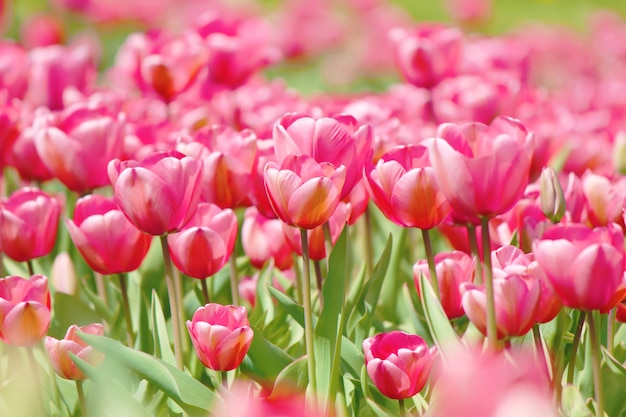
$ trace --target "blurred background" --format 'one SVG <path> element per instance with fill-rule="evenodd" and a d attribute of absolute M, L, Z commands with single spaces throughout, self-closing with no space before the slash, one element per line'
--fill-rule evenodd
<path fill-rule="evenodd" d="M 399 74 L 388 64 L 390 53 L 384 38 L 390 29 L 396 26 L 408 27 L 418 21 L 436 21 L 459 25 L 471 34 L 501 34 L 524 30 L 535 30 L 537 24 L 559 25 L 584 35 L 599 10 L 608 10 L 622 17 L 626 16 L 626 1 L 614 0 L 407 0 L 386 1 L 378 0 L 146 0 L 1 0 L 4 36 L 31 46 L 48 43 L 71 43 L 73 39 L 86 37 L 100 50 L 100 69 L 111 67 L 119 48 L 131 33 L 156 29 L 179 30 L 191 25 L 193 19 L 210 9 L 228 10 L 238 14 L 258 17 L 267 23 L 273 36 L 280 31 L 281 42 L 294 43 L 297 38 L 315 38 L 308 46 L 311 50 L 294 52 L 292 57 L 264 70 L 267 76 L 284 78 L 288 85 L 306 94 L 331 90 L 335 92 L 380 91 L 399 79 Z M 290 44 L 287 48 L 299 48 Z"/>

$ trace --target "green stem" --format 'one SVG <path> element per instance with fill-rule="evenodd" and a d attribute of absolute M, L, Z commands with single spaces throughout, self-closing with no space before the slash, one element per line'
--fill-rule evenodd
<path fill-rule="evenodd" d="M 399 416 L 402 417 L 406 417 L 406 410 L 405 403 L 405 399 L 400 399 L 398 400 L 399 404 Z"/>
<path fill-rule="evenodd" d="M 183 296 L 183 288 L 181 276 L 180 271 L 176 268 L 172 268 L 172 270 L 174 281 L 174 285 L 176 292 L 176 297 L 178 310 L 179 324 L 179 330 L 181 337 L 181 351 L 184 357 L 184 352 L 188 352 L 189 346 L 189 338 L 183 336 L 186 325 L 184 305 Z"/>
<path fill-rule="evenodd" d="M 204 300 L 205 305 L 210 303 L 210 298 L 208 288 L 206 281 L 206 279 L 201 279 L 201 285 L 203 297 L 203 302 Z"/>
<path fill-rule="evenodd" d="M 298 267 L 297 256 L 293 254 L 294 261 L 293 262 L 293 267 L 295 278 L 294 282 L 295 292 L 295 299 L 299 304 L 302 303 L 302 298 L 303 298 L 301 285 L 302 281 L 302 274 L 300 268 Z"/>
<path fill-rule="evenodd" d="M 575 367 L 577 357 L 578 349 L 580 343 L 584 321 L 585 321 L 586 312 L 581 310 L 579 317 L 572 345 L 572 349 L 570 355 L 570 359 L 568 367 L 567 384 L 571 384 L 573 383 Z"/>
<path fill-rule="evenodd" d="M 487 302 L 487 336 L 489 345 L 496 351 L 500 345 L 498 340 L 494 294 L 493 285 L 493 273 L 492 269 L 490 245 L 489 229 L 488 224 L 490 219 L 486 217 L 482 217 L 481 219 L 483 259 L 485 270 L 485 283 Z"/>
<path fill-rule="evenodd" d="M 608 353 L 612 355 L 613 354 L 614 344 L 615 324 L 617 307 L 610 310 L 607 320 L 608 320 L 607 327 L 607 339 L 606 344 Z"/>
<path fill-rule="evenodd" d="M 301 235 L 301 241 L 303 257 L 303 274 L 301 287 L 303 291 L 303 301 L 305 324 L 305 343 L 307 359 L 309 382 L 313 392 L 317 393 L 316 372 L 314 349 L 314 332 L 312 316 L 311 298 L 311 283 L 309 259 L 309 252 L 307 234 L 307 229 L 300 229 Z"/>
<path fill-rule="evenodd" d="M 234 253 L 232 253 L 230 259 L 229 258 L 230 274 L 231 291 L 232 303 L 235 305 L 240 305 L 239 293 L 238 278 L 238 273 L 237 268 L 236 257 Z"/>
<path fill-rule="evenodd" d="M 34 269 L 32 260 L 28 260 L 26 263 L 27 265 L 27 269 L 30 276 L 32 276 L 36 273 L 34 273 Z"/>
<path fill-rule="evenodd" d="M 221 382 L 224 389 L 227 390 L 229 389 L 228 378 L 228 371 L 220 371 Z"/>
<path fill-rule="evenodd" d="M 320 261 L 314 261 L 313 264 L 314 264 L 314 268 L 316 279 L 316 283 L 318 291 L 319 301 L 319 306 L 320 312 L 323 308 L 323 294 L 322 290 L 323 286 L 323 276 Z"/>
<path fill-rule="evenodd" d="M 476 234 L 476 228 L 473 224 L 468 224 L 466 228 L 467 228 L 468 240 L 470 248 L 471 254 L 473 256 L 476 258 L 475 277 L 475 285 L 482 285 L 482 264 L 480 260 L 480 256 Z"/>
<path fill-rule="evenodd" d="M 371 276 L 373 269 L 373 237 L 372 228 L 371 209 L 369 205 L 365 211 L 364 215 L 365 233 L 365 250 L 366 260 L 365 258 L 366 266 L 366 272 L 368 277 Z"/>
<path fill-rule="evenodd" d="M 123 309 L 127 330 L 127 339 L 128 345 L 131 349 L 134 345 L 134 341 L 135 341 L 132 322 L 132 318 L 129 301 L 127 289 L 127 284 L 126 277 L 124 273 L 119 273 L 118 275 L 120 288 L 122 299 L 122 303 Z"/>
<path fill-rule="evenodd" d="M 440 298 L 440 294 L 439 283 L 436 271 L 436 267 L 434 257 L 430 235 L 430 231 L 427 229 L 421 229 L 427 260 L 428 265 L 431 279 L 431 283 L 433 284 L 433 288 L 438 299 Z"/>
<path fill-rule="evenodd" d="M 563 353 L 561 347 L 563 336 L 565 329 L 565 324 L 567 317 L 567 313 L 562 308 L 557 317 L 556 328 L 553 346 L 552 347 L 552 354 L 554 358 L 553 367 L 553 383 L 555 394 L 556 404 L 561 404 L 562 383 L 563 365 L 561 357 Z"/>
<path fill-rule="evenodd" d="M 183 359 L 181 345 L 181 340 L 179 310 L 177 299 L 175 283 L 173 277 L 173 270 L 170 257 L 167 239 L 167 235 L 162 235 L 160 238 L 164 263 L 168 295 L 170 304 L 171 318 L 174 342 L 174 349 L 177 366 L 181 370 L 184 368 L 183 363 Z"/>
<path fill-rule="evenodd" d="M 80 380 L 76 380 L 76 386 L 81 414 L 82 417 L 86 417 L 87 415 L 86 399 L 85 398 L 84 389 L 83 385 L 84 381 Z"/>
<path fill-rule="evenodd" d="M 597 331 L 594 319 L 593 312 L 588 312 L 587 317 L 587 321 L 591 346 L 591 354 L 593 373 L 595 398 L 596 402 L 596 417 L 604 417 L 604 406 L 603 389 L 601 373 L 601 363 L 600 340 L 600 336 Z"/>
<path fill-rule="evenodd" d="M 550 361 L 546 357 L 544 350 L 543 340 L 540 329 L 538 324 L 535 324 L 532 329 L 533 333 L 533 337 L 538 358 L 543 367 L 544 364 L 549 375 L 552 371 L 552 367 Z"/>
<path fill-rule="evenodd" d="M 94 276 L 98 295 L 103 301 L 106 306 L 110 306 L 108 304 L 108 296 L 105 283 L 104 278 L 101 273 L 94 272 Z"/>

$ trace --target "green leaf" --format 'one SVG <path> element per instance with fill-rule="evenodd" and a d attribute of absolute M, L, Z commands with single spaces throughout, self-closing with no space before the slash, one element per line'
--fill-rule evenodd
<path fill-rule="evenodd" d="M 562 405 L 563 411 L 566 417 L 594 417 L 594 415 L 586 405 L 584 398 L 576 387 L 572 385 L 567 385 L 563 388 L 562 395 Z"/>
<path fill-rule="evenodd" d="M 276 378 L 272 392 L 271 397 L 282 392 L 294 389 L 299 392 L 303 392 L 306 390 L 308 383 L 308 375 L 307 360 L 306 356 L 303 356 L 294 361 L 283 369 Z"/>
<path fill-rule="evenodd" d="M 389 234 L 385 248 L 378 261 L 374 269 L 370 278 L 362 288 L 354 304 L 346 307 L 346 311 L 352 311 L 348 320 L 348 334 L 352 335 L 355 343 L 360 344 L 368 335 L 374 319 L 373 311 L 378 303 L 383 283 L 389 266 L 393 244 L 393 239 L 391 234 Z"/>
<path fill-rule="evenodd" d="M 268 289 L 272 296 L 277 300 L 281 307 L 285 309 L 290 316 L 304 329 L 304 311 L 303 307 L 290 297 L 278 290 L 270 286 L 269 285 Z M 314 314 L 313 319 L 314 326 L 316 324 L 317 318 Z"/>
<path fill-rule="evenodd" d="M 264 380 L 274 380 L 281 371 L 293 361 L 292 357 L 275 345 L 266 339 L 263 334 L 261 329 L 251 326 L 254 332 L 254 336 L 249 350 L 247 354 L 248 359 L 243 362 L 241 366 L 241 370 L 250 376 L 262 382 Z"/>
<path fill-rule="evenodd" d="M 434 292 L 429 280 L 421 273 L 419 278 L 421 291 L 421 299 L 429 328 L 432 336 L 440 351 L 445 357 L 449 352 L 453 352 L 458 350 L 462 347 L 462 343 L 450 323 L 443 309 Z"/>
<path fill-rule="evenodd" d="M 96 349 L 104 353 L 108 359 L 117 360 L 129 369 L 153 384 L 175 402 L 191 416 L 205 416 L 215 398 L 215 394 L 191 376 L 169 364 L 148 354 L 131 349 L 110 338 L 80 333 L 80 337 Z"/>
<path fill-rule="evenodd" d="M 314 330 L 314 342 L 318 392 L 322 394 L 322 398 L 333 398 L 330 388 L 336 388 L 340 363 L 341 337 L 343 328 L 342 313 L 345 297 L 346 278 L 349 274 L 347 254 L 347 228 L 344 228 L 329 257 L 329 272 L 322 289 L 324 305 Z M 321 408 L 325 410 L 325 404 L 321 404 Z"/>
<path fill-rule="evenodd" d="M 151 311 L 151 324 L 154 341 L 155 351 L 155 355 L 164 361 L 174 366 L 176 365 L 176 360 L 169 341 L 170 339 L 169 335 L 168 335 L 166 323 L 159 298 L 155 291 L 152 292 Z"/>

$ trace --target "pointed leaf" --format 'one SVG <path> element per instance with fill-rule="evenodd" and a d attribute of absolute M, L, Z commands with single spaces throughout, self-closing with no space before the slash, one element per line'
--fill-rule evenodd
<path fill-rule="evenodd" d="M 151 323 L 155 349 L 155 355 L 164 361 L 174 366 L 176 365 L 175 357 L 170 344 L 170 338 L 167 331 L 167 328 L 160 301 L 154 289 L 152 293 L 151 310 Z"/>

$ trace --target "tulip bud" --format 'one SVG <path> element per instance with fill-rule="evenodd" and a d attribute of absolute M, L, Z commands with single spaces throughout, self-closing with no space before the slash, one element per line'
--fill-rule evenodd
<path fill-rule="evenodd" d="M 615 171 L 620 173 L 626 175 L 626 132 L 621 131 L 616 135 L 613 146 L 612 160 Z"/>
<path fill-rule="evenodd" d="M 432 364 L 432 356 L 427 344 L 421 337 L 399 331 L 393 331 L 388 333 L 382 333 L 364 340 L 363 346 L 368 374 L 376 386 L 385 396 L 395 399 L 405 399 L 413 396 L 421 390 L 427 382 Z"/>
<path fill-rule="evenodd" d="M 56 256 L 51 269 L 50 278 L 54 287 L 57 292 L 74 295 L 77 293 L 77 275 L 71 258 L 67 252 L 61 252 Z"/>
<path fill-rule="evenodd" d="M 543 213 L 554 223 L 558 223 L 564 215 L 566 210 L 566 204 L 563 191 L 554 169 L 547 167 L 542 170 L 540 181 L 540 203 Z"/>
<path fill-rule="evenodd" d="M 187 321 L 187 327 L 197 354 L 200 360 L 206 367 L 218 371 L 229 371 L 239 366 L 249 349 L 254 334 L 250 327 L 245 308 L 231 305 L 227 306 L 216 304 L 208 304 L 203 307 L 198 308 L 194 314 L 191 321 Z"/>
<path fill-rule="evenodd" d="M 78 368 L 72 359 L 69 354 L 71 353 L 92 365 L 99 365 L 104 359 L 103 354 L 95 350 L 80 338 L 76 333 L 77 331 L 100 336 L 104 334 L 104 328 L 102 324 L 96 323 L 81 327 L 74 325 L 69 327 L 64 338 L 60 340 L 49 336 L 45 340 L 46 349 L 53 367 L 56 373 L 63 378 L 74 380 L 82 380 L 86 378 L 82 371 Z"/>

